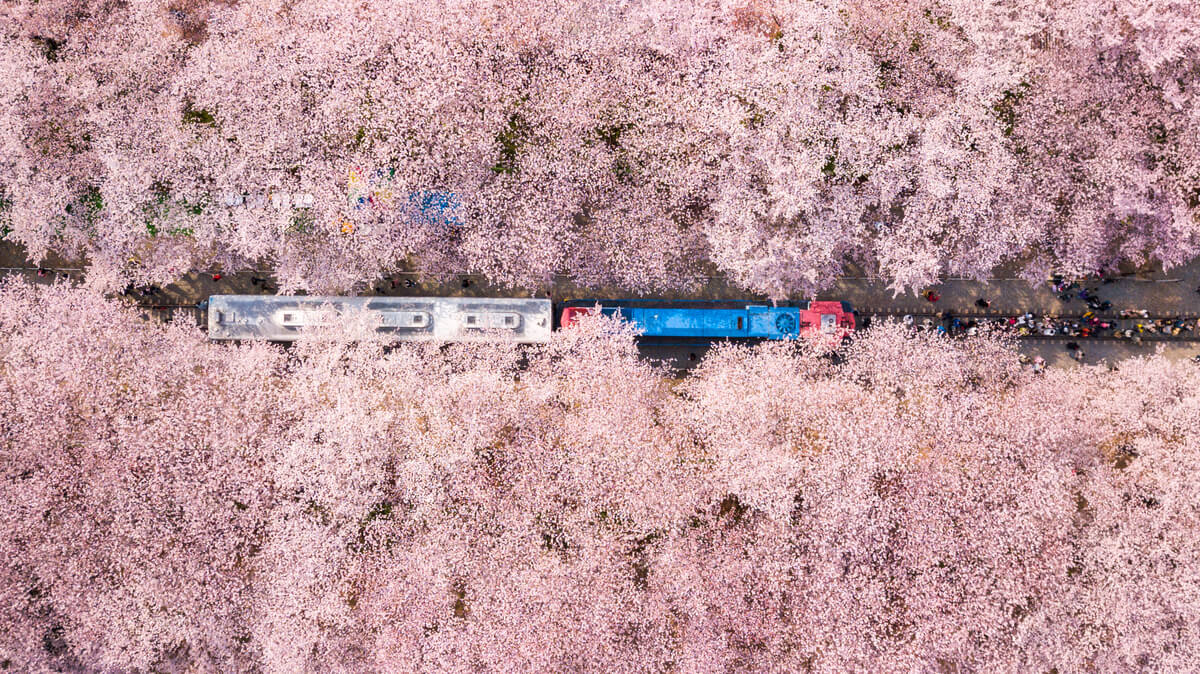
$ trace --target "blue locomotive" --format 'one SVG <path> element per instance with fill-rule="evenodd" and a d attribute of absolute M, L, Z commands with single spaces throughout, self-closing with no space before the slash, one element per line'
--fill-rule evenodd
<path fill-rule="evenodd" d="M 582 300 L 566 303 L 561 314 L 561 327 L 569 327 L 583 314 L 598 310 L 603 315 L 616 316 L 633 324 L 641 337 L 791 339 L 824 335 L 837 339 L 849 336 L 857 326 L 850 303 L 838 301 L 813 301 L 774 306 L 721 301 L 609 300 Z"/>

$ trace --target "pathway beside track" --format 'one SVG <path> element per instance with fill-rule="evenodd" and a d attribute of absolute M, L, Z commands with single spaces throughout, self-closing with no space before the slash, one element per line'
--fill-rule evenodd
<path fill-rule="evenodd" d="M 1120 311 L 1145 310 L 1154 318 L 1189 320 L 1194 328 L 1189 334 L 1173 336 L 1140 332 L 1138 341 L 1107 336 L 1086 337 L 1030 335 L 1021 339 L 1021 351 L 1041 354 L 1049 348 L 1064 357 L 1068 355 L 1062 344 L 1074 340 L 1086 350 L 1085 364 L 1152 353 L 1157 345 L 1167 345 L 1168 357 L 1190 357 L 1198 352 L 1195 325 L 1200 316 L 1200 259 L 1186 266 L 1164 271 L 1130 270 L 1106 283 L 1096 280 L 1082 286 L 1095 289 L 1095 296 L 1112 303 L 1110 308 L 1096 313 L 1103 320 L 1116 323 L 1123 329 L 1133 329 L 1138 320 L 1121 320 Z M 863 317 L 882 318 L 912 315 L 919 326 L 927 317 L 934 326 L 940 319 L 936 312 L 947 312 L 965 322 L 971 318 L 979 322 L 1031 313 L 1038 318 L 1077 319 L 1089 310 L 1085 302 L 1076 296 L 1065 302 L 1047 282 L 1035 286 L 1002 272 L 986 283 L 952 278 L 932 288 L 941 296 L 933 303 L 912 292 L 895 295 L 884 282 L 860 276 L 840 278 L 832 288 L 813 299 L 849 300 Z M 584 288 L 561 276 L 545 288 L 521 291 L 491 285 L 479 275 L 446 273 L 436 278 L 420 277 L 414 273 L 398 273 L 360 288 L 356 294 L 387 296 L 549 296 L 559 301 L 587 297 L 635 297 L 621 288 Z M 125 299 L 142 307 L 148 316 L 164 317 L 181 309 L 198 321 L 203 317 L 191 308 L 211 294 L 248 294 L 273 293 L 278 286 L 266 270 L 226 274 L 212 270 L 193 270 L 174 282 L 145 295 L 134 288 Z M 22 262 L 13 245 L 0 242 L 0 273 L 18 273 L 36 282 L 50 283 L 56 279 L 83 280 L 83 266 L 55 259 L 40 269 Z M 769 303 L 765 297 L 749 294 L 719 275 L 696 277 L 693 292 L 662 294 L 665 299 L 742 299 Z M 683 370 L 702 360 L 703 347 L 655 347 L 654 357 L 665 357 Z M 991 302 L 985 310 L 974 304 L 981 298 Z M 1054 364 L 1062 358 L 1046 358 Z M 1075 365 L 1068 357 L 1064 364 Z"/>

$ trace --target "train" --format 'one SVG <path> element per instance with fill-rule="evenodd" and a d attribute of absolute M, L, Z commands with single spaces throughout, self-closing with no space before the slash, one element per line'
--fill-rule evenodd
<path fill-rule="evenodd" d="M 769 305 L 745 301 L 690 301 L 618 299 L 591 299 L 560 302 L 556 313 L 551 299 L 528 298 L 291 296 L 267 295 L 212 295 L 207 302 L 208 337 L 214 340 L 259 340 L 286 342 L 297 340 L 304 329 L 325 324 L 343 312 L 364 311 L 378 312 L 377 331 L 396 341 L 435 341 L 458 342 L 505 341 L 521 343 L 547 343 L 554 329 L 569 329 L 585 315 L 593 312 L 627 321 L 642 340 L 675 339 L 711 340 L 715 339 L 776 340 L 816 338 L 848 339 L 856 328 L 856 315 L 850 304 L 844 301 L 807 301 Z"/>
<path fill-rule="evenodd" d="M 213 295 L 207 300 L 208 337 L 215 340 L 262 340 L 283 342 L 296 341 L 303 329 L 327 324 L 337 314 L 362 310 L 379 312 L 378 331 L 397 341 L 437 341 L 462 342 L 503 340 L 521 343 L 540 343 L 550 340 L 553 320 L 552 304 L 549 299 L 432 297 L 364 297 L 253 295 Z"/>
<path fill-rule="evenodd" d="M 581 315 L 598 310 L 602 315 L 616 316 L 633 324 L 642 338 L 714 338 L 778 340 L 827 336 L 840 339 L 849 337 L 856 329 L 856 317 L 850 303 L 843 301 L 809 301 L 773 305 L 751 304 L 741 301 L 590 300 L 579 300 L 564 303 L 560 325 L 569 328 Z"/>

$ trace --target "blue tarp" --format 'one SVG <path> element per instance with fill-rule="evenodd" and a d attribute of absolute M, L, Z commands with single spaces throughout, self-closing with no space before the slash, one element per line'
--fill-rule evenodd
<path fill-rule="evenodd" d="M 400 207 L 415 223 L 441 225 L 454 229 L 460 228 L 463 224 L 460 218 L 462 205 L 456 194 L 445 190 L 422 190 L 409 193 L 406 199 L 394 199 L 392 190 L 396 169 L 375 169 L 365 176 L 360 169 L 352 169 L 348 190 L 349 204 L 356 210 L 373 207 L 388 210 Z"/>
<path fill-rule="evenodd" d="M 408 210 L 417 222 L 428 224 L 440 224 L 452 229 L 457 229 L 463 226 L 459 216 L 461 207 L 461 203 L 454 193 L 443 191 L 420 191 L 411 193 L 408 198 Z"/>

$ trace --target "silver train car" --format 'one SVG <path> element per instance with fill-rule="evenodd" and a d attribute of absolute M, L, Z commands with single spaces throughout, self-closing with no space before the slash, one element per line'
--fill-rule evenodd
<path fill-rule="evenodd" d="M 324 324 L 342 313 L 363 310 L 379 313 L 378 331 L 396 341 L 440 341 L 457 342 L 510 341 L 520 343 L 540 343 L 550 340 L 553 320 L 551 300 L 547 299 L 433 297 L 365 297 L 242 295 L 212 295 L 208 301 L 208 337 L 214 340 L 261 340 L 285 342 L 297 340 L 304 328 Z"/>

